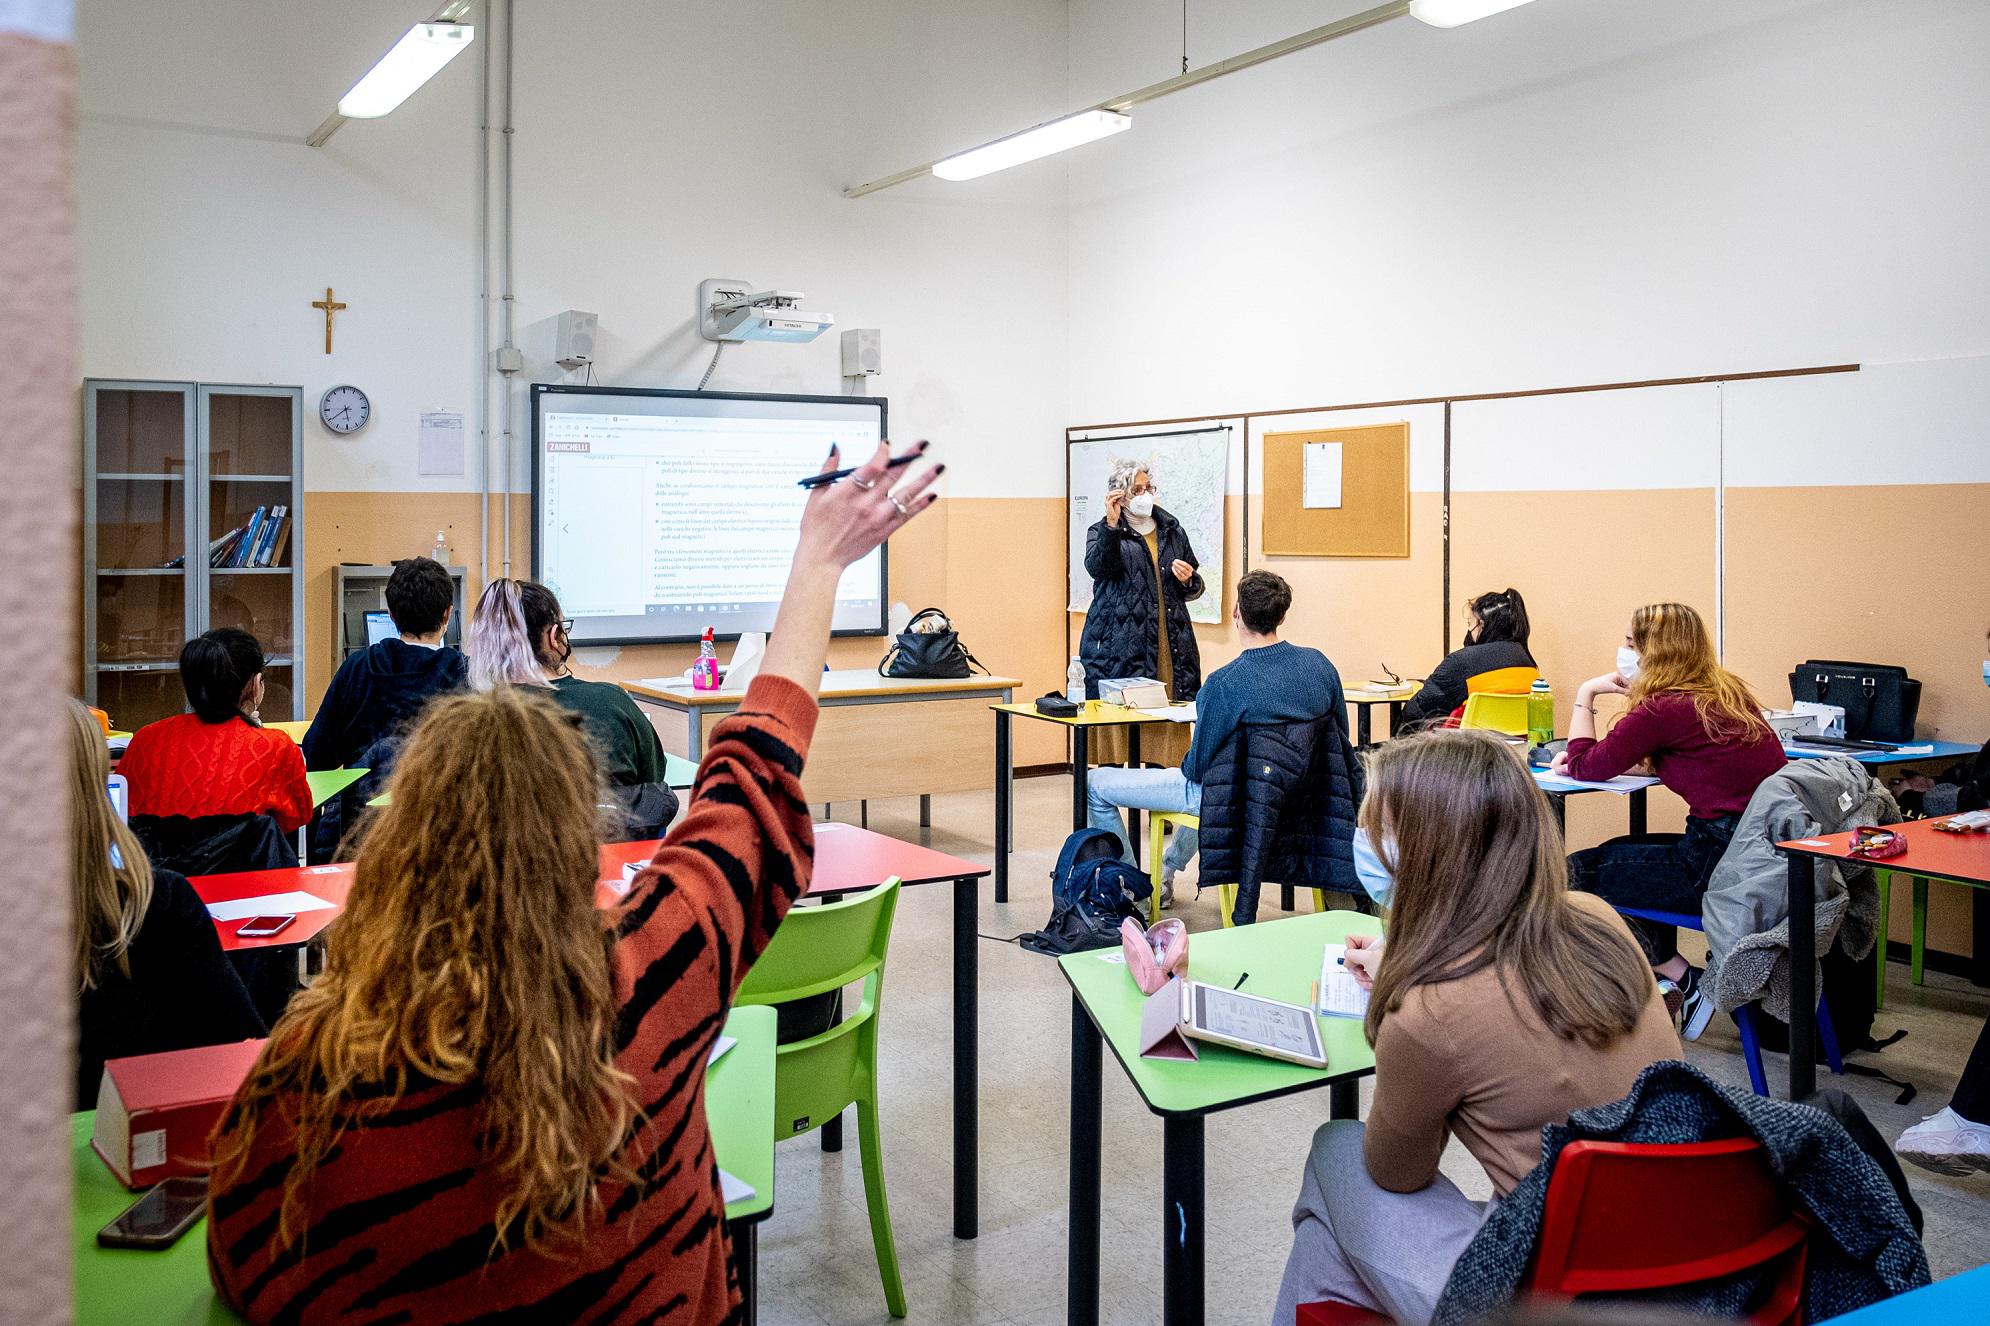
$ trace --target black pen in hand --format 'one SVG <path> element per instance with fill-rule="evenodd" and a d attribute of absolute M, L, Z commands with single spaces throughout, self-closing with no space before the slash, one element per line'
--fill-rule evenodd
<path fill-rule="evenodd" d="M 805 489 L 814 489 L 855 475 L 861 467 L 849 467 L 812 475 L 797 481 L 797 485 Z M 901 467 L 917 459 L 925 453 L 928 444 L 921 442 L 913 450 L 887 461 L 887 470 Z"/>

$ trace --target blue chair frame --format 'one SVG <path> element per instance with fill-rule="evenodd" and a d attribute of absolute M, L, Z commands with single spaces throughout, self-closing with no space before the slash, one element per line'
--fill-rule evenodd
<path fill-rule="evenodd" d="M 1752 1088 L 1755 1094 L 1766 1097 L 1770 1095 L 1763 1066 L 1755 1016 L 1757 1004 L 1751 1003 L 1734 1010 L 1733 1015 L 1738 1028 Z M 1700 915 L 1612 905 L 1620 915 L 1698 932 L 1704 929 Z M 1819 1038 L 1830 1071 L 1835 1075 L 1843 1075 L 1844 1067 L 1838 1043 L 1826 1003 L 1820 998 L 1815 1014 Z"/>

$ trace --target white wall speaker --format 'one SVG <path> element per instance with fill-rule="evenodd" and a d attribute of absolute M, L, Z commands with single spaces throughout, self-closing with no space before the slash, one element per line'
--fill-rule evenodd
<path fill-rule="evenodd" d="M 593 362 L 597 334 L 598 314 L 576 310 L 567 310 L 558 315 L 555 341 L 555 360 L 563 366 L 570 369 Z"/>
<path fill-rule="evenodd" d="M 852 329 L 842 332 L 841 339 L 842 374 L 846 378 L 865 377 L 881 374 L 881 331 L 877 329 Z"/>

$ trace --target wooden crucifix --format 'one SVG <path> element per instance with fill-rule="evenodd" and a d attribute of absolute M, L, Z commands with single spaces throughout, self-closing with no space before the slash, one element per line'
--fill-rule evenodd
<path fill-rule="evenodd" d="M 324 299 L 312 302 L 312 307 L 323 311 L 325 319 L 325 352 L 328 356 L 332 351 L 333 320 L 336 311 L 345 309 L 348 305 L 334 300 L 332 287 L 327 287 Z"/>

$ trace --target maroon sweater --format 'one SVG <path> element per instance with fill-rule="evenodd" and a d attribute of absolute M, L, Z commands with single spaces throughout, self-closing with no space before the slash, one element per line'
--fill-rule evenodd
<path fill-rule="evenodd" d="M 1567 746 L 1569 777 L 1585 781 L 1606 781 L 1647 760 L 1663 785 L 1686 801 L 1692 816 L 1705 819 L 1740 814 L 1761 782 L 1784 766 L 1787 758 L 1778 738 L 1766 726 L 1756 735 L 1718 740 L 1706 733 L 1691 696 L 1680 692 L 1665 692 L 1649 696 L 1622 716 L 1603 739 L 1571 738 Z"/>

